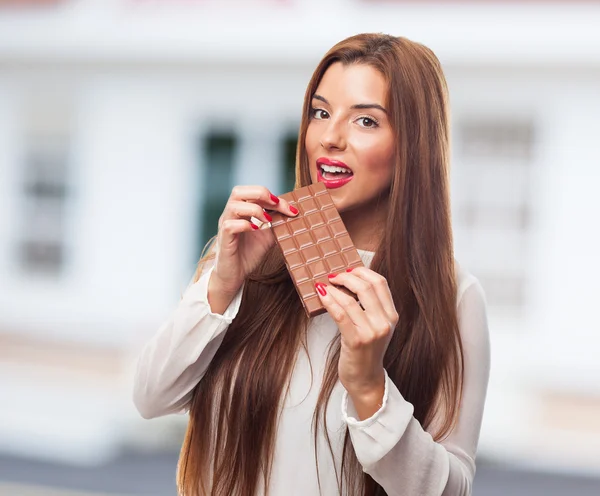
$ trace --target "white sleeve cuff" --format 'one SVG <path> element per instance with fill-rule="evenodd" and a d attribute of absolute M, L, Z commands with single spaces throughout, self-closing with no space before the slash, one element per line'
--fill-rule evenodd
<path fill-rule="evenodd" d="M 210 308 L 208 300 L 208 283 L 214 267 L 212 267 L 203 274 L 198 281 L 190 285 L 184 294 L 183 299 L 190 303 L 195 302 L 199 302 L 205 305 L 208 310 L 208 314 L 212 317 L 225 323 L 230 324 L 237 314 L 241 303 L 244 285 L 239 290 L 223 314 L 214 313 Z"/>
<path fill-rule="evenodd" d="M 342 399 L 342 418 L 347 423 L 350 435 L 356 455 L 365 472 L 369 472 L 370 468 L 392 450 L 402 437 L 413 417 L 414 408 L 412 404 L 405 400 L 386 372 L 385 377 L 385 391 L 381 408 L 370 417 L 361 421 L 357 419 L 356 411 L 346 390 Z"/>
<path fill-rule="evenodd" d="M 350 426 L 361 428 L 367 427 L 373 424 L 385 409 L 388 401 L 389 389 L 388 384 L 389 378 L 386 370 L 384 368 L 385 380 L 385 386 L 383 400 L 380 408 L 369 418 L 362 420 L 358 420 L 358 415 L 352 401 L 350 400 L 348 392 L 344 390 L 342 401 L 342 419 Z"/>

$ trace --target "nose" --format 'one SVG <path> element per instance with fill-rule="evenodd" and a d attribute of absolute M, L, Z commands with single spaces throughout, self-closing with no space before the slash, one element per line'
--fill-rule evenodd
<path fill-rule="evenodd" d="M 330 118 L 328 124 L 323 134 L 322 133 L 320 144 L 326 150 L 344 150 L 346 147 L 346 138 L 342 123 Z"/>

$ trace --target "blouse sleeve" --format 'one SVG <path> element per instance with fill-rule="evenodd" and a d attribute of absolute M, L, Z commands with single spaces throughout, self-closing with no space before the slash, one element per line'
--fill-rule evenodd
<path fill-rule="evenodd" d="M 459 411 L 458 423 L 448 437 L 439 443 L 434 441 L 430 432 L 424 430 L 413 416 L 414 406 L 405 399 L 387 375 L 383 405 L 371 418 L 360 421 L 346 391 L 342 402 L 342 414 L 348 426 L 355 453 L 365 472 L 372 476 L 384 489 L 388 495 L 466 496 L 471 494 L 475 470 L 475 459 L 485 402 L 490 366 L 490 346 L 484 294 L 479 282 L 471 276 L 471 281 L 459 299 L 458 310 L 458 320 L 463 348 L 464 364 L 463 395 Z"/>
<path fill-rule="evenodd" d="M 210 308 L 207 297 L 209 281 L 213 268 L 210 260 L 207 268 L 197 282 L 189 284 L 176 308 L 166 321 L 162 324 L 155 335 L 144 347 L 139 357 L 134 380 L 133 400 L 138 411 L 146 419 L 158 417 L 173 413 L 182 413 L 188 410 L 194 388 L 202 378 L 222 341 L 225 332 L 239 310 L 243 286 L 222 315 L 213 313 Z"/>

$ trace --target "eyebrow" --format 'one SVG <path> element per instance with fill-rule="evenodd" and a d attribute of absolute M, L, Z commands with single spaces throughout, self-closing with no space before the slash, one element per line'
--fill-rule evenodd
<path fill-rule="evenodd" d="M 382 106 L 378 104 L 372 103 L 366 103 L 362 104 L 359 104 L 353 105 L 349 108 L 354 109 L 378 109 L 382 111 L 387 114 L 387 110 Z M 331 105 L 330 104 L 327 99 L 320 95 L 316 94 L 312 96 L 314 97 L 313 98 L 321 101 L 329 105 Z"/>

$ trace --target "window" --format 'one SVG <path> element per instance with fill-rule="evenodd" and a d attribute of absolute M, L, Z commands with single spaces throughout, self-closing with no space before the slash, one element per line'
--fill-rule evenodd
<path fill-rule="evenodd" d="M 506 165 L 510 165 L 510 161 L 517 163 L 525 163 L 531 161 L 533 154 L 533 125 L 529 122 L 518 122 L 508 120 L 504 121 L 480 121 L 464 122 L 461 131 L 462 138 L 460 142 L 463 157 L 497 158 L 502 160 Z"/>
<path fill-rule="evenodd" d="M 69 194 L 68 180 L 69 170 L 69 136 L 65 120 L 67 114 L 64 110 L 49 112 L 45 109 L 38 108 L 32 113 L 26 114 L 26 129 L 23 142 L 21 187 L 22 203 L 19 239 L 17 248 L 18 264 L 22 271 L 31 274 L 57 275 L 63 270 L 66 262 L 66 226 L 67 202 Z"/>
<path fill-rule="evenodd" d="M 218 220 L 229 197 L 231 192 L 235 159 L 238 142 L 237 136 L 230 132 L 214 132 L 207 135 L 203 141 L 204 157 L 202 163 L 203 172 L 202 176 L 201 195 L 203 202 L 200 207 L 201 225 L 198 254 L 205 245 L 218 232 Z"/>
<path fill-rule="evenodd" d="M 456 163 L 454 170 L 453 198 L 455 235 L 457 251 L 464 262 L 479 278 L 486 292 L 490 307 L 505 311 L 522 311 L 526 298 L 527 246 L 533 218 L 531 197 L 532 177 L 532 168 L 535 152 L 535 130 L 532 122 L 525 119 L 475 119 L 466 119 L 457 126 Z"/>
<path fill-rule="evenodd" d="M 286 192 L 293 190 L 295 183 L 295 175 L 296 153 L 298 138 L 297 134 L 290 134 L 283 139 L 282 152 L 282 162 L 283 172 L 282 176 L 284 182 L 283 187 L 283 191 Z"/>

